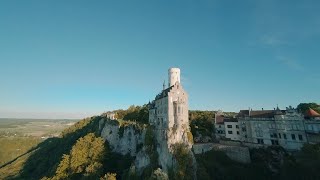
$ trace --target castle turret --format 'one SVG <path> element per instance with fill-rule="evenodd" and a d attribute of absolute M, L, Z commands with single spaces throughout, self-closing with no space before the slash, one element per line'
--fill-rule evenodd
<path fill-rule="evenodd" d="M 168 83 L 169 87 L 173 86 L 176 82 L 179 82 L 180 84 L 180 69 L 178 68 L 170 68 L 168 72 L 168 78 L 169 76 Z"/>

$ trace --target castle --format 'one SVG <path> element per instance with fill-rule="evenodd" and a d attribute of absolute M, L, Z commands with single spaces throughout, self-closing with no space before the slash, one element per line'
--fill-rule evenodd
<path fill-rule="evenodd" d="M 173 151 L 173 146 L 176 144 L 183 144 L 190 149 L 191 149 L 193 143 L 192 136 L 189 125 L 188 110 L 188 95 L 181 85 L 180 78 L 180 68 L 170 68 L 168 72 L 168 88 L 166 88 L 164 83 L 162 92 L 158 94 L 155 98 L 149 105 L 149 121 L 150 125 L 153 125 L 155 129 L 154 133 L 157 141 L 157 149 L 159 156 L 159 164 L 165 169 L 172 166 L 174 162 L 172 155 Z"/>

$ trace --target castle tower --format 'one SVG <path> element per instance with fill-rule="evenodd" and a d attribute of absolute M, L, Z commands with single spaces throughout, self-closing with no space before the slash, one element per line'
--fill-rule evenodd
<path fill-rule="evenodd" d="M 176 82 L 179 82 L 180 84 L 180 69 L 178 68 L 170 68 L 168 71 L 168 87 L 170 87 L 174 85 L 175 85 Z"/>
<path fill-rule="evenodd" d="M 149 106 L 149 123 L 154 126 L 154 132 L 157 143 L 157 151 L 159 155 L 159 163 L 164 170 L 167 171 L 167 167 L 172 167 L 174 163 L 173 154 L 174 146 L 178 144 L 183 144 L 191 150 L 193 143 L 192 135 L 190 131 L 188 114 L 188 95 L 180 82 L 180 68 L 170 68 L 168 71 L 168 82 L 169 87 L 161 91 L 155 98 Z"/>

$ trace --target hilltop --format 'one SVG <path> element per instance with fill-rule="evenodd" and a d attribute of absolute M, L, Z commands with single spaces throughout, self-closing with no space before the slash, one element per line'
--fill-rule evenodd
<path fill-rule="evenodd" d="M 46 139 L 28 152 L 14 161 L 0 169 L 0 179 L 112 179 L 112 178 L 123 179 L 192 179 L 192 166 L 190 166 L 191 158 L 186 150 L 182 145 L 175 148 L 175 158 L 179 159 L 179 172 L 174 169 L 169 169 L 168 173 L 162 171 L 157 160 L 158 154 L 154 150 L 157 146 L 156 142 L 153 135 L 153 127 L 149 124 L 139 120 L 138 118 L 143 117 L 144 105 L 137 108 L 132 107 L 127 110 L 122 110 L 126 120 L 111 120 L 107 118 L 105 114 L 88 118 L 81 120 L 63 131 L 59 136 Z M 306 145 L 301 152 L 293 156 L 282 148 L 276 147 L 271 147 L 254 150 L 250 150 L 252 163 L 248 164 L 243 164 L 232 160 L 223 152 L 214 150 L 195 156 L 197 163 L 197 179 L 290 179 L 294 177 L 297 179 L 302 179 L 306 177 L 315 178 L 320 166 L 319 152 L 319 145 Z M 194 113 L 190 125 L 196 123 L 197 128 L 194 129 L 193 136 L 197 133 L 202 133 L 210 135 L 210 128 L 204 129 L 205 127 L 210 126 L 214 115 L 211 111 L 190 111 L 191 114 Z M 133 120 L 129 120 L 128 114 L 139 114 L 138 111 L 142 113 Z"/>

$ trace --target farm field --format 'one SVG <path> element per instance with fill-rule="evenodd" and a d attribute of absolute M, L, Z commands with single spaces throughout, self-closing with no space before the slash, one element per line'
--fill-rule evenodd
<path fill-rule="evenodd" d="M 59 135 L 62 130 L 74 124 L 77 120 L 65 120 L 31 119 L 0 119 L 0 167 L 6 163 L 24 154 L 34 147 L 39 143 L 44 140 L 50 137 L 55 137 Z"/>

